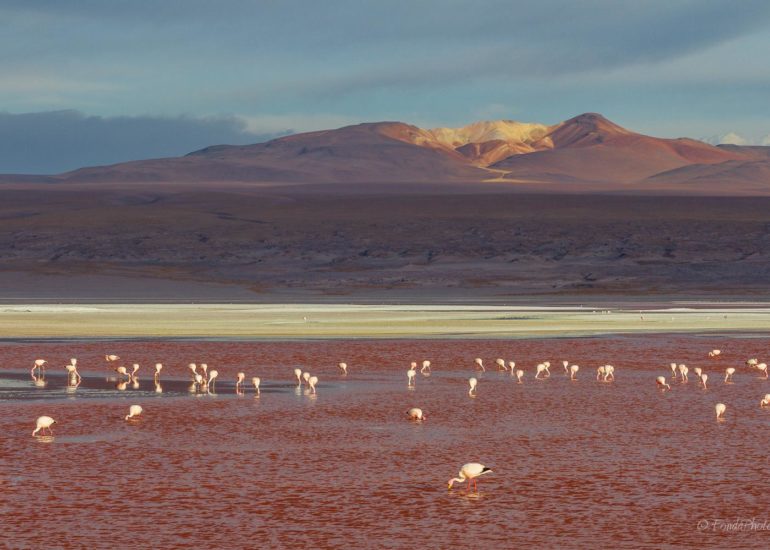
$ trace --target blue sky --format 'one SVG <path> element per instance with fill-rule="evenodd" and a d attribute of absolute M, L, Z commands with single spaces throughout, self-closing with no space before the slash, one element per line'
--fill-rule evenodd
<path fill-rule="evenodd" d="M 600 112 L 619 124 L 651 135 L 705 137 L 734 133 L 753 144 L 770 136 L 770 2 L 749 0 L 732 2 L 706 0 L 590 1 L 327 0 L 323 2 L 297 1 L 105 0 L 0 0 L 0 172 L 53 173 L 84 165 L 180 154 L 215 143 L 250 143 L 291 132 L 328 128 L 365 121 L 400 120 L 426 127 L 463 125 L 478 119 L 508 119 L 554 123 L 586 111 Z"/>

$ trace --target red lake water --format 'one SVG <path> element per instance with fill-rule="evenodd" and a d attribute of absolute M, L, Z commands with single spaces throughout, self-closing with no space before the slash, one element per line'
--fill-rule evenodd
<path fill-rule="evenodd" d="M 743 364 L 748 357 L 766 358 L 770 338 L 659 335 L 568 339 L 262 342 L 205 341 L 7 342 L 0 345 L 0 506 L 3 545 L 13 548 L 216 548 L 296 547 L 315 548 L 496 548 L 767 547 L 770 542 L 769 440 L 770 410 L 758 406 L 770 382 Z M 467 462 L 482 462 L 494 471 L 478 480 L 478 492 L 468 492 L 462 483 L 447 491 L 447 482 Z M 220 373 L 213 393 L 190 391 L 189 362 L 206 363 Z M 406 387 L 409 362 L 430 359 L 433 373 L 417 376 L 414 390 Z M 297 385 L 292 370 L 298 366 L 319 378 L 316 395 Z M 512 360 L 526 372 L 522 385 L 494 365 L 496 357 Z M 113 366 L 140 363 L 137 382 L 119 385 Z M 64 366 L 75 357 L 83 380 L 77 388 L 67 388 Z M 44 384 L 36 385 L 28 372 L 37 357 L 49 360 Z M 53 436 L 31 437 L 39 415 L 54 417 Z M 690 382 L 673 381 L 668 364 L 673 361 L 689 365 Z M 607 384 L 596 380 L 596 366 L 613 363 L 617 380 Z M 534 380 L 535 364 L 550 360 L 551 378 Z M 423 423 L 408 421 L 404 412 L 415 405 L 428 415 Z M 562 359 L 581 366 L 575 382 L 563 373 Z M 695 366 L 709 374 L 708 390 L 701 389 L 693 372 Z M 145 409 L 137 420 L 123 420 L 132 403 Z M 663 393 L 655 387 L 658 374 L 668 377 L 672 390 Z M 236 373 L 246 373 L 245 393 L 235 394 Z M 725 421 L 716 421 L 714 407 L 719 401 L 727 405 Z M 152 380 L 155 362 L 164 363 L 158 389 Z M 476 397 L 468 396 L 468 377 L 479 378 Z M 261 377 L 261 394 L 256 396 L 250 384 L 251 376 Z M 722 381 L 727 366 L 736 367 L 733 384 Z M 474 370 L 474 357 L 483 357 L 487 373 Z M 706 356 L 713 347 L 724 350 L 718 361 Z M 335 365 L 344 360 L 350 372 L 344 377 Z M 109 365 L 104 354 L 118 354 L 122 359 Z"/>

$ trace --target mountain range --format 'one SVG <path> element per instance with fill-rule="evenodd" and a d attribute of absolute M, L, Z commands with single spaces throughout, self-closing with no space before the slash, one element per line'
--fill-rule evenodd
<path fill-rule="evenodd" d="M 214 145 L 181 157 L 146 160 L 83 168 L 56 176 L 2 176 L 1 181 L 43 181 L 51 183 L 208 183 L 290 184 L 446 183 L 508 183 L 530 188 L 629 190 L 680 190 L 721 194 L 765 194 L 770 192 L 770 147 L 726 145 L 716 146 L 688 138 L 671 139 L 657 138 L 630 131 L 595 113 L 586 113 L 554 125 L 501 120 L 477 122 L 461 128 L 424 129 L 401 122 L 365 123 L 336 129 L 290 135 L 262 143 L 242 146 Z"/>

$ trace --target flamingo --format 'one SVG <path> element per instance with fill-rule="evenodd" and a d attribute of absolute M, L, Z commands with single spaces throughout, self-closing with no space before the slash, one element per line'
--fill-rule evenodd
<path fill-rule="evenodd" d="M 407 371 L 408 383 L 408 387 L 413 387 L 415 383 L 415 377 L 416 373 L 415 366 L 416 368 L 416 363 L 412 363 L 413 366 Z"/>
<path fill-rule="evenodd" d="M 130 376 L 133 380 L 136 376 L 136 374 L 140 367 L 140 365 L 135 363 L 134 365 L 133 363 L 133 369 L 130 375 Z"/>
<path fill-rule="evenodd" d="M 69 384 L 75 385 L 80 383 L 82 379 L 78 372 L 75 364 L 70 364 L 65 366 L 68 373 L 67 378 Z"/>
<path fill-rule="evenodd" d="M 298 368 L 295 368 L 294 370 L 294 374 L 297 379 L 298 383 L 298 386 L 302 384 L 302 370 Z"/>
<path fill-rule="evenodd" d="M 154 384 L 155 392 L 158 393 L 162 393 L 163 391 L 162 387 L 160 383 L 157 379 L 154 380 Z"/>
<path fill-rule="evenodd" d="M 426 416 L 420 408 L 410 408 L 406 413 L 409 419 L 416 421 L 421 421 L 427 418 Z"/>
<path fill-rule="evenodd" d="M 218 371 L 212 369 L 206 382 L 209 387 L 209 388 L 214 389 L 215 381 L 218 375 Z"/>
<path fill-rule="evenodd" d="M 708 375 L 705 373 L 703 373 L 700 377 L 702 385 L 704 389 L 707 389 L 707 383 Z"/>
<path fill-rule="evenodd" d="M 746 361 L 746 365 L 753 368 L 753 367 L 757 366 L 759 362 L 758 359 L 754 358 L 751 358 Z"/>
<path fill-rule="evenodd" d="M 39 416 L 36 421 L 36 429 L 32 432 L 32 436 L 36 435 L 38 431 L 41 431 L 47 429 L 50 435 L 53 435 L 51 428 L 52 424 L 56 424 L 56 421 L 52 417 L 48 416 Z"/>
<path fill-rule="evenodd" d="M 664 376 L 658 376 L 656 379 L 656 383 L 658 387 L 662 389 L 664 388 L 668 390 L 670 390 L 671 389 Z"/>
<path fill-rule="evenodd" d="M 345 362 L 342 362 L 338 363 L 338 368 L 342 371 L 343 375 L 347 375 L 348 374 L 347 369 L 347 365 Z"/>
<path fill-rule="evenodd" d="M 427 360 L 424 360 L 421 367 L 420 372 L 422 374 L 430 373 L 431 371 L 431 361 Z"/>
<path fill-rule="evenodd" d="M 676 378 L 677 376 L 677 365 L 675 362 L 671 362 L 673 363 L 670 363 L 670 368 L 672 372 L 672 378 Z"/>
<path fill-rule="evenodd" d="M 155 366 L 155 371 L 154 378 L 157 380 L 159 378 L 161 371 L 163 367 L 162 363 L 156 363 Z"/>
<path fill-rule="evenodd" d="M 768 367 L 766 363 L 760 363 L 757 365 L 757 369 L 764 374 L 764 378 L 768 378 Z"/>
<path fill-rule="evenodd" d="M 541 363 L 536 366 L 536 372 L 535 379 L 540 379 L 540 374 L 546 370 L 545 364 Z"/>
<path fill-rule="evenodd" d="M 508 367 L 510 371 L 511 375 L 514 375 L 514 369 L 516 365 L 517 364 L 513 361 L 509 361 L 508 363 Z"/>
<path fill-rule="evenodd" d="M 602 378 L 606 376 L 606 370 L 605 366 L 601 366 L 597 368 L 597 375 L 596 380 L 599 380 L 601 376 Z"/>
<path fill-rule="evenodd" d="M 732 376 L 734 373 L 736 369 L 732 367 L 728 367 L 725 371 L 725 378 L 724 380 L 726 384 L 728 381 L 728 378 L 732 383 Z"/>
<path fill-rule="evenodd" d="M 44 359 L 36 359 L 31 370 L 31 375 L 34 379 L 34 372 L 37 368 L 41 374 L 45 369 L 45 364 L 48 362 Z"/>
<path fill-rule="evenodd" d="M 549 361 L 545 361 L 543 364 L 545 368 L 546 376 L 546 377 L 550 377 L 551 375 L 549 368 L 550 368 L 550 363 Z"/>
<path fill-rule="evenodd" d="M 237 372 L 236 388 L 236 392 L 238 392 L 241 388 L 241 386 L 245 379 L 245 373 L 241 372 L 239 372 L 238 374 Z"/>
<path fill-rule="evenodd" d="M 189 366 L 188 367 L 191 371 L 192 381 L 196 381 L 197 370 L 197 366 L 195 363 L 191 363 L 187 365 Z"/>
<path fill-rule="evenodd" d="M 724 418 L 724 414 L 726 410 L 726 405 L 722 403 L 718 403 L 715 407 L 716 416 L 717 420 L 723 420 Z"/>
<path fill-rule="evenodd" d="M 258 377 L 253 377 L 252 379 L 252 383 L 254 386 L 257 395 L 260 395 L 260 385 L 261 379 Z"/>
<path fill-rule="evenodd" d="M 125 416 L 125 420 L 128 420 L 135 417 L 139 416 L 143 411 L 142 407 L 139 405 L 131 405 L 129 409 L 129 414 Z"/>
<path fill-rule="evenodd" d="M 117 355 L 111 354 L 107 355 L 105 355 L 105 360 L 108 362 L 113 362 L 118 360 L 121 358 Z"/>
<path fill-rule="evenodd" d="M 448 489 L 450 490 L 455 482 L 462 482 L 467 481 L 468 483 L 467 490 L 470 491 L 471 483 L 473 481 L 474 488 L 477 492 L 477 478 L 488 473 L 492 473 L 491 469 L 479 463 L 467 463 L 462 466 L 458 474 L 458 477 L 448 480 Z"/>
<path fill-rule="evenodd" d="M 684 363 L 677 366 L 682 379 L 683 383 L 688 381 L 688 377 L 687 375 L 689 370 Z"/>
<path fill-rule="evenodd" d="M 118 366 L 115 370 L 118 374 L 122 376 L 126 376 L 129 380 L 131 379 L 131 375 L 127 372 L 126 367 L 122 366 Z"/>
<path fill-rule="evenodd" d="M 579 369 L 579 365 L 572 365 L 570 368 L 570 379 L 574 381 L 577 379 L 575 377 Z"/>
<path fill-rule="evenodd" d="M 562 361 L 562 362 L 565 373 L 565 375 L 569 375 L 569 361 L 565 360 Z"/>
<path fill-rule="evenodd" d="M 695 367 L 694 370 L 696 377 L 700 378 L 700 377 L 702 373 L 702 369 L 699 367 Z"/>
<path fill-rule="evenodd" d="M 203 387 L 205 381 L 202 375 L 198 373 L 197 372 L 194 376 L 194 383 L 193 385 L 195 386 L 196 390 Z"/>
<path fill-rule="evenodd" d="M 312 394 L 316 394 L 316 385 L 318 382 L 318 377 L 316 376 L 311 376 L 308 381 L 309 386 Z"/>
<path fill-rule="evenodd" d="M 470 388 L 468 394 L 475 397 L 476 389 L 478 381 L 475 377 L 472 377 L 468 379 L 469 387 Z"/>
<path fill-rule="evenodd" d="M 708 356 L 714 358 L 718 358 L 721 354 L 721 350 L 717 349 L 714 349 L 708 353 Z"/>
<path fill-rule="evenodd" d="M 302 378 L 306 384 L 309 382 L 310 374 L 309 372 L 303 372 L 302 374 Z"/>
<path fill-rule="evenodd" d="M 608 381 L 610 378 L 613 382 L 615 380 L 614 373 L 614 366 L 607 364 L 609 365 L 605 365 L 605 370 L 604 381 Z"/>
<path fill-rule="evenodd" d="M 483 360 L 480 358 L 476 358 L 474 361 L 477 367 L 481 369 L 483 373 L 486 370 L 483 364 Z"/>
<path fill-rule="evenodd" d="M 521 369 L 517 369 L 516 372 L 517 381 L 520 385 L 522 382 L 522 378 L 524 374 L 524 371 Z"/>
<path fill-rule="evenodd" d="M 770 392 L 769 394 L 765 394 L 764 398 L 761 400 L 760 405 L 763 408 L 769 405 L 770 405 Z"/>
<path fill-rule="evenodd" d="M 497 358 L 499 359 L 496 359 L 496 365 L 498 366 L 498 370 L 503 370 L 503 371 L 507 370 L 506 363 L 505 365 L 505 360 L 501 358 Z"/>
<path fill-rule="evenodd" d="M 201 363 L 200 367 L 203 371 L 203 376 L 205 381 L 208 383 L 209 379 L 208 369 L 208 365 L 205 363 Z"/>

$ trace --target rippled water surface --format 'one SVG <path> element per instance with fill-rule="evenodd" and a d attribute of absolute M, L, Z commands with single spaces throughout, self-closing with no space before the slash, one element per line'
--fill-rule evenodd
<path fill-rule="evenodd" d="M 201 548 L 310 547 L 372 548 L 655 547 L 768 547 L 770 530 L 726 531 L 702 520 L 770 520 L 768 444 L 770 412 L 758 406 L 770 383 L 742 365 L 747 357 L 767 358 L 769 339 L 683 336 L 649 336 L 513 341 L 155 342 L 112 342 L 4 343 L 0 348 L 0 512 L 3 518 L 3 543 L 8 547 L 163 548 L 196 545 Z M 479 481 L 479 493 L 467 493 L 462 484 L 447 492 L 446 481 L 467 461 L 480 461 L 494 470 Z M 188 362 L 205 363 L 220 373 L 215 394 L 189 392 Z M 141 364 L 138 383 L 120 387 L 103 356 L 118 353 L 122 365 Z M 669 361 L 685 362 L 690 368 L 690 383 L 674 383 L 666 394 L 655 389 L 655 375 L 670 375 Z M 236 395 L 233 382 L 238 371 L 262 378 L 262 394 Z M 292 371 L 298 366 L 320 377 L 317 396 L 296 387 Z M 415 390 L 407 390 L 408 361 L 432 360 L 433 374 L 417 377 Z M 514 361 L 526 372 L 523 385 L 494 368 L 497 356 Z M 480 375 L 476 398 L 468 396 L 467 382 L 476 356 L 484 358 L 489 371 Z M 84 379 L 78 388 L 67 390 L 63 366 L 75 356 Z M 55 417 L 54 437 L 31 437 L 36 417 L 45 414 Z M 45 385 L 36 386 L 28 374 L 34 358 L 49 359 Z M 608 362 L 617 366 L 615 383 L 597 383 L 594 368 Z M 534 381 L 534 364 L 550 359 L 552 377 Z M 572 383 L 561 368 L 562 358 L 581 365 L 577 381 Z M 406 409 L 421 406 L 429 418 L 421 424 L 405 420 Z M 692 371 L 698 365 L 710 374 L 708 391 L 699 388 Z M 145 413 L 136 422 L 122 420 L 133 403 L 142 404 Z M 153 382 L 151 365 L 164 362 L 159 393 Z M 726 421 L 715 421 L 714 404 L 727 404 Z M 721 381 L 726 366 L 738 368 L 732 385 Z M 718 362 L 706 356 L 714 346 L 724 350 Z M 351 374 L 342 377 L 335 364 L 346 360 Z"/>

